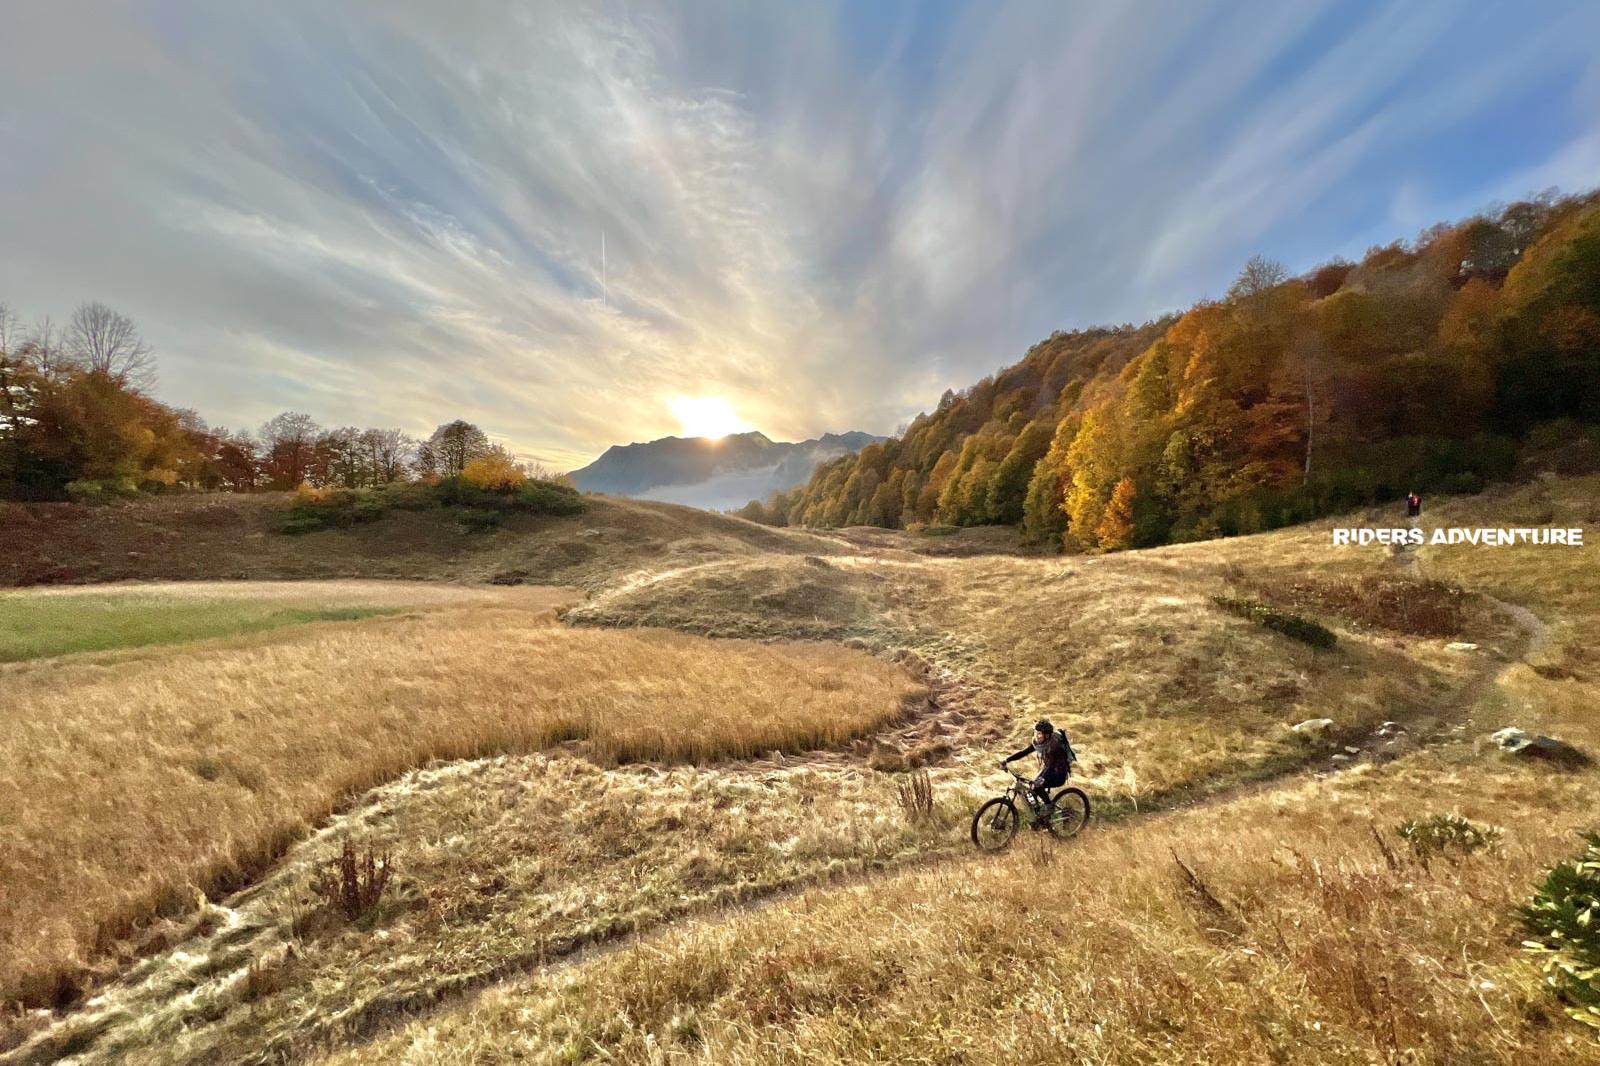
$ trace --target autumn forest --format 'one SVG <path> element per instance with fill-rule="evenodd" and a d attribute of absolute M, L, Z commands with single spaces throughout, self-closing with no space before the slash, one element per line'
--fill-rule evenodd
<path fill-rule="evenodd" d="M 775 525 L 835 526 L 861 524 L 913 529 L 998 524 L 1020 525 L 1029 540 L 1080 549 L 1115 549 L 1257 531 L 1417 491 L 1472 492 L 1512 473 L 1530 445 L 1549 453 L 1558 443 L 1567 463 L 1593 462 L 1600 414 L 1600 194 L 1561 199 L 1550 194 L 1369 251 L 1359 263 L 1335 260 L 1296 278 L 1262 257 L 1251 259 L 1223 298 L 1144 325 L 1058 333 L 1033 347 L 1020 362 L 958 394 L 947 391 L 934 411 L 917 417 L 898 437 L 820 467 L 805 486 L 744 507 L 741 515 Z"/>

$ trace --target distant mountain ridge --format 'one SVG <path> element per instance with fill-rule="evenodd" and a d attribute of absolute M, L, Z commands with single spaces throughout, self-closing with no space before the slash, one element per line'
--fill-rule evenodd
<path fill-rule="evenodd" d="M 804 484 L 818 464 L 858 452 L 864 446 L 887 439 L 858 431 L 831 433 L 800 442 L 775 442 L 757 430 L 715 438 L 670 436 L 651 441 L 612 446 L 595 461 L 571 474 L 579 490 L 686 504 L 712 510 L 737 508 L 753 498 L 760 498 Z"/>

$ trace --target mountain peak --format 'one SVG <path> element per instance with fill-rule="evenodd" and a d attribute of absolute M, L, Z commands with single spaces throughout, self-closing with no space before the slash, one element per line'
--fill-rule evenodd
<path fill-rule="evenodd" d="M 749 430 L 717 438 L 672 436 L 610 447 L 596 461 L 571 474 L 577 486 L 583 490 L 685 503 L 710 509 L 728 509 L 804 482 L 818 463 L 854 452 L 881 438 L 863 432 L 825 433 L 822 437 L 795 443 L 774 441 L 760 430 Z"/>

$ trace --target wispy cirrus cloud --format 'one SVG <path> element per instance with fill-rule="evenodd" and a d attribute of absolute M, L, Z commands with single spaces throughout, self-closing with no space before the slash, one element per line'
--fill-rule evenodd
<path fill-rule="evenodd" d="M 162 355 L 162 395 L 228 425 L 251 425 L 288 406 L 330 423 L 394 424 L 418 433 L 449 417 L 470 417 L 525 453 L 561 466 L 582 463 L 610 443 L 673 432 L 672 396 L 724 394 L 749 421 L 787 438 L 852 427 L 886 432 L 937 396 L 1011 360 L 1051 328 L 1144 318 L 1222 289 L 1239 262 L 1260 250 L 1296 266 L 1393 234 L 1397 217 L 1441 217 L 1550 183 L 1583 184 L 1597 154 L 1600 14 L 1582 3 L 1525 10 L 1406 4 L 1117 5 L 977 4 L 767 5 L 275 4 L 18 0 L 0 11 L 0 295 L 27 312 L 65 314 L 79 298 L 103 298 L 136 316 Z"/>

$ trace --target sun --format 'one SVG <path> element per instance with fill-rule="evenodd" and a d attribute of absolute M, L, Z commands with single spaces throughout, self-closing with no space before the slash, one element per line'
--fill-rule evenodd
<path fill-rule="evenodd" d="M 729 434 L 749 429 L 751 425 L 737 415 L 727 398 L 716 396 L 693 397 L 679 396 L 669 400 L 668 405 L 672 413 L 677 419 L 685 436 L 717 439 Z"/>

